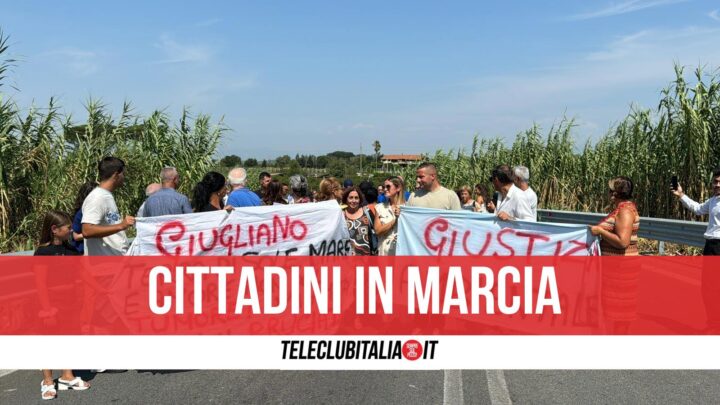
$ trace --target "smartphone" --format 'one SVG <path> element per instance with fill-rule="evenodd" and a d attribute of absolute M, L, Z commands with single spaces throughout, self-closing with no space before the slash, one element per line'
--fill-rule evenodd
<path fill-rule="evenodd" d="M 499 197 L 499 192 L 495 191 L 497 192 L 494 192 L 492 200 L 493 204 L 497 207 L 497 205 Z"/>
<path fill-rule="evenodd" d="M 678 188 L 678 177 L 675 175 L 673 175 L 671 179 L 671 186 L 673 190 L 677 190 Z"/>

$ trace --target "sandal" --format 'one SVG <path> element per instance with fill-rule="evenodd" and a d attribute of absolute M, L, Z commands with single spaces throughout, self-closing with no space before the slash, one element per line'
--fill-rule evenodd
<path fill-rule="evenodd" d="M 61 378 L 58 379 L 58 390 L 85 390 L 90 388 L 90 385 L 79 377 L 76 377 L 72 380 L 68 381 Z"/>
<path fill-rule="evenodd" d="M 57 393 L 54 382 L 52 384 L 48 385 L 44 384 L 44 380 L 42 381 L 41 382 L 41 396 L 42 400 L 51 400 L 56 398 L 57 394 Z M 51 394 L 51 396 L 46 396 L 47 392 Z"/>

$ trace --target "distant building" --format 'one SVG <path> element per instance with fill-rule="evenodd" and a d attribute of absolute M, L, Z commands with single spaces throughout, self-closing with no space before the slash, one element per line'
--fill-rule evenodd
<path fill-rule="evenodd" d="M 382 160 L 383 169 L 385 172 L 394 171 L 399 167 L 404 167 L 412 165 L 412 166 L 416 165 L 422 161 L 422 156 L 414 154 L 395 154 L 391 155 L 383 155 Z"/>

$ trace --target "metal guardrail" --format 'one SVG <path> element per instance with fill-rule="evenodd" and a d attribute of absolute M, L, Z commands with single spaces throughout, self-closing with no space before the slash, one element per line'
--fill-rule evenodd
<path fill-rule="evenodd" d="M 709 223 L 703 222 L 685 221 L 659 218 L 641 217 L 638 236 L 643 238 L 700 247 L 704 246 L 705 240 L 703 235 Z M 538 210 L 539 222 L 549 222 L 573 224 L 579 224 L 596 225 L 607 215 L 592 213 L 565 211 L 545 210 Z"/>

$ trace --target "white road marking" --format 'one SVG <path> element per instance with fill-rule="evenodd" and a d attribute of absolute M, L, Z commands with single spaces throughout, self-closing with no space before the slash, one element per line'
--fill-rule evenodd
<path fill-rule="evenodd" d="M 462 376 L 461 370 L 443 370 L 444 374 L 443 397 L 443 405 L 463 405 L 464 401 L 463 395 Z"/>
<path fill-rule="evenodd" d="M 6 375 L 8 375 L 18 370 L 6 370 L 0 369 L 0 377 L 2 377 Z"/>
<path fill-rule="evenodd" d="M 512 403 L 505 379 L 504 372 L 501 370 L 486 370 L 488 389 L 491 402 L 492 405 L 511 405 Z"/>

